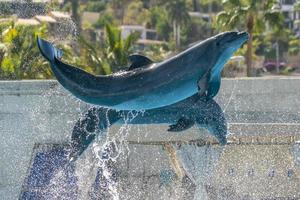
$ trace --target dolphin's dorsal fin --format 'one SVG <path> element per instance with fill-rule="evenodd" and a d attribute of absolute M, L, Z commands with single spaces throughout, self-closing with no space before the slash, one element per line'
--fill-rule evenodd
<path fill-rule="evenodd" d="M 133 54 L 129 56 L 129 59 L 131 63 L 131 65 L 128 70 L 132 70 L 138 68 L 146 66 L 153 63 L 153 61 L 147 57 L 142 55 L 137 54 Z"/>

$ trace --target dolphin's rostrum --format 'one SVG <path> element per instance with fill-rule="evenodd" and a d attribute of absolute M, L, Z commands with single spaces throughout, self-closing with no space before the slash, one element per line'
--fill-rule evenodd
<path fill-rule="evenodd" d="M 95 76 L 61 61 L 62 52 L 46 41 L 38 38 L 38 45 L 42 54 L 50 63 L 53 72 L 62 86 L 68 90 L 78 98 L 86 102 L 97 105 L 118 110 L 146 110 L 158 108 L 174 104 L 198 93 L 203 96 L 205 96 L 207 100 L 212 98 L 217 94 L 220 87 L 221 77 L 221 72 L 225 64 L 236 50 L 249 38 L 247 32 L 224 32 L 199 43 L 175 56 L 158 63 L 153 63 L 149 58 L 139 55 L 133 55 L 128 58 L 132 63 L 129 70 L 105 76 Z"/>

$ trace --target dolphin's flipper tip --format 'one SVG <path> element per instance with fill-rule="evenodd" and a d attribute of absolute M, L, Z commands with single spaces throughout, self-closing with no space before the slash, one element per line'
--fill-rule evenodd
<path fill-rule="evenodd" d="M 227 140 L 226 137 L 225 138 L 219 139 L 218 140 L 219 144 L 223 146 L 227 144 Z"/>
<path fill-rule="evenodd" d="M 82 130 L 81 134 L 79 131 L 79 135 L 77 134 L 76 133 L 76 125 L 75 127 L 72 134 L 72 139 L 69 145 L 69 152 L 68 157 L 70 162 L 75 162 L 87 148 L 94 140 L 96 136 L 94 133 L 87 135 L 87 132 L 83 130 Z M 76 138 L 73 137 L 75 136 Z"/>
<path fill-rule="evenodd" d="M 223 146 L 227 144 L 228 141 L 227 140 L 228 133 L 227 129 L 227 125 L 226 123 L 222 123 L 222 122 L 221 120 L 220 124 L 217 125 L 213 128 L 211 128 L 213 134 L 217 140 L 219 144 Z"/>
<path fill-rule="evenodd" d="M 183 117 L 179 119 L 176 124 L 172 125 L 170 125 L 168 131 L 171 132 L 178 132 L 186 130 L 193 126 L 195 122 L 194 120 L 188 119 Z"/>
<path fill-rule="evenodd" d="M 79 156 L 76 156 L 71 154 L 67 156 L 69 157 L 68 158 L 70 163 L 74 163 L 77 159 Z"/>

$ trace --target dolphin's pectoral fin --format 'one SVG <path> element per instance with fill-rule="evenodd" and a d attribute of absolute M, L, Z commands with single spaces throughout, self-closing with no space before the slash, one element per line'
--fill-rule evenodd
<path fill-rule="evenodd" d="M 201 96 L 206 96 L 206 94 L 208 87 L 209 76 L 206 74 L 201 78 L 199 79 L 198 84 L 198 94 L 201 98 Z"/>
<path fill-rule="evenodd" d="M 130 55 L 128 59 L 129 59 L 132 64 L 131 65 L 128 70 L 130 71 L 131 70 L 142 67 L 146 66 L 153 63 L 153 61 L 147 57 L 142 55 L 134 54 L 132 55 Z"/>
<path fill-rule="evenodd" d="M 184 117 L 183 117 L 179 119 L 176 124 L 170 125 L 168 131 L 173 132 L 177 132 L 186 130 L 190 128 L 194 125 L 195 121 Z"/>
<path fill-rule="evenodd" d="M 220 88 L 221 82 L 221 74 L 217 72 L 217 73 L 212 74 L 208 83 L 207 95 L 207 99 L 211 99 L 216 96 Z"/>

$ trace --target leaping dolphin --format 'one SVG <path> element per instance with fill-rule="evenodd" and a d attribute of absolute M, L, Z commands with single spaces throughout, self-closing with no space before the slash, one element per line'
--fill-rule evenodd
<path fill-rule="evenodd" d="M 118 110 L 146 110 L 158 108 L 174 104 L 198 93 L 208 99 L 212 99 L 219 91 L 221 80 L 221 72 L 225 64 L 236 50 L 249 38 L 247 32 L 224 32 L 199 43 L 173 57 L 161 62 L 155 63 L 145 56 L 137 55 L 132 55 L 128 57 L 132 64 L 128 71 L 119 72 L 111 75 L 101 76 L 95 76 L 61 61 L 62 52 L 47 41 L 39 38 L 37 40 L 39 48 L 42 54 L 50 63 L 52 70 L 60 84 L 78 98 L 86 102 L 97 105 Z"/>
<path fill-rule="evenodd" d="M 168 124 L 169 128 L 168 131 L 174 132 L 178 132 L 186 130 L 196 124 L 197 126 L 207 128 L 212 135 L 218 140 L 220 144 L 225 145 L 227 142 L 227 123 L 222 110 L 218 104 L 213 99 L 209 100 L 202 99 L 197 93 L 191 97 L 172 105 L 144 111 L 144 113 L 139 115 L 135 118 L 126 122 L 130 124 Z M 106 130 L 111 126 L 115 124 L 121 124 L 125 123 L 123 116 L 127 116 L 129 111 L 119 111 L 102 107 L 94 107 L 89 109 L 83 117 L 77 121 L 73 129 L 70 145 L 70 159 L 74 162 L 91 143 L 92 143 L 96 136 L 96 134 L 102 134 L 102 140 L 106 135 Z"/>

